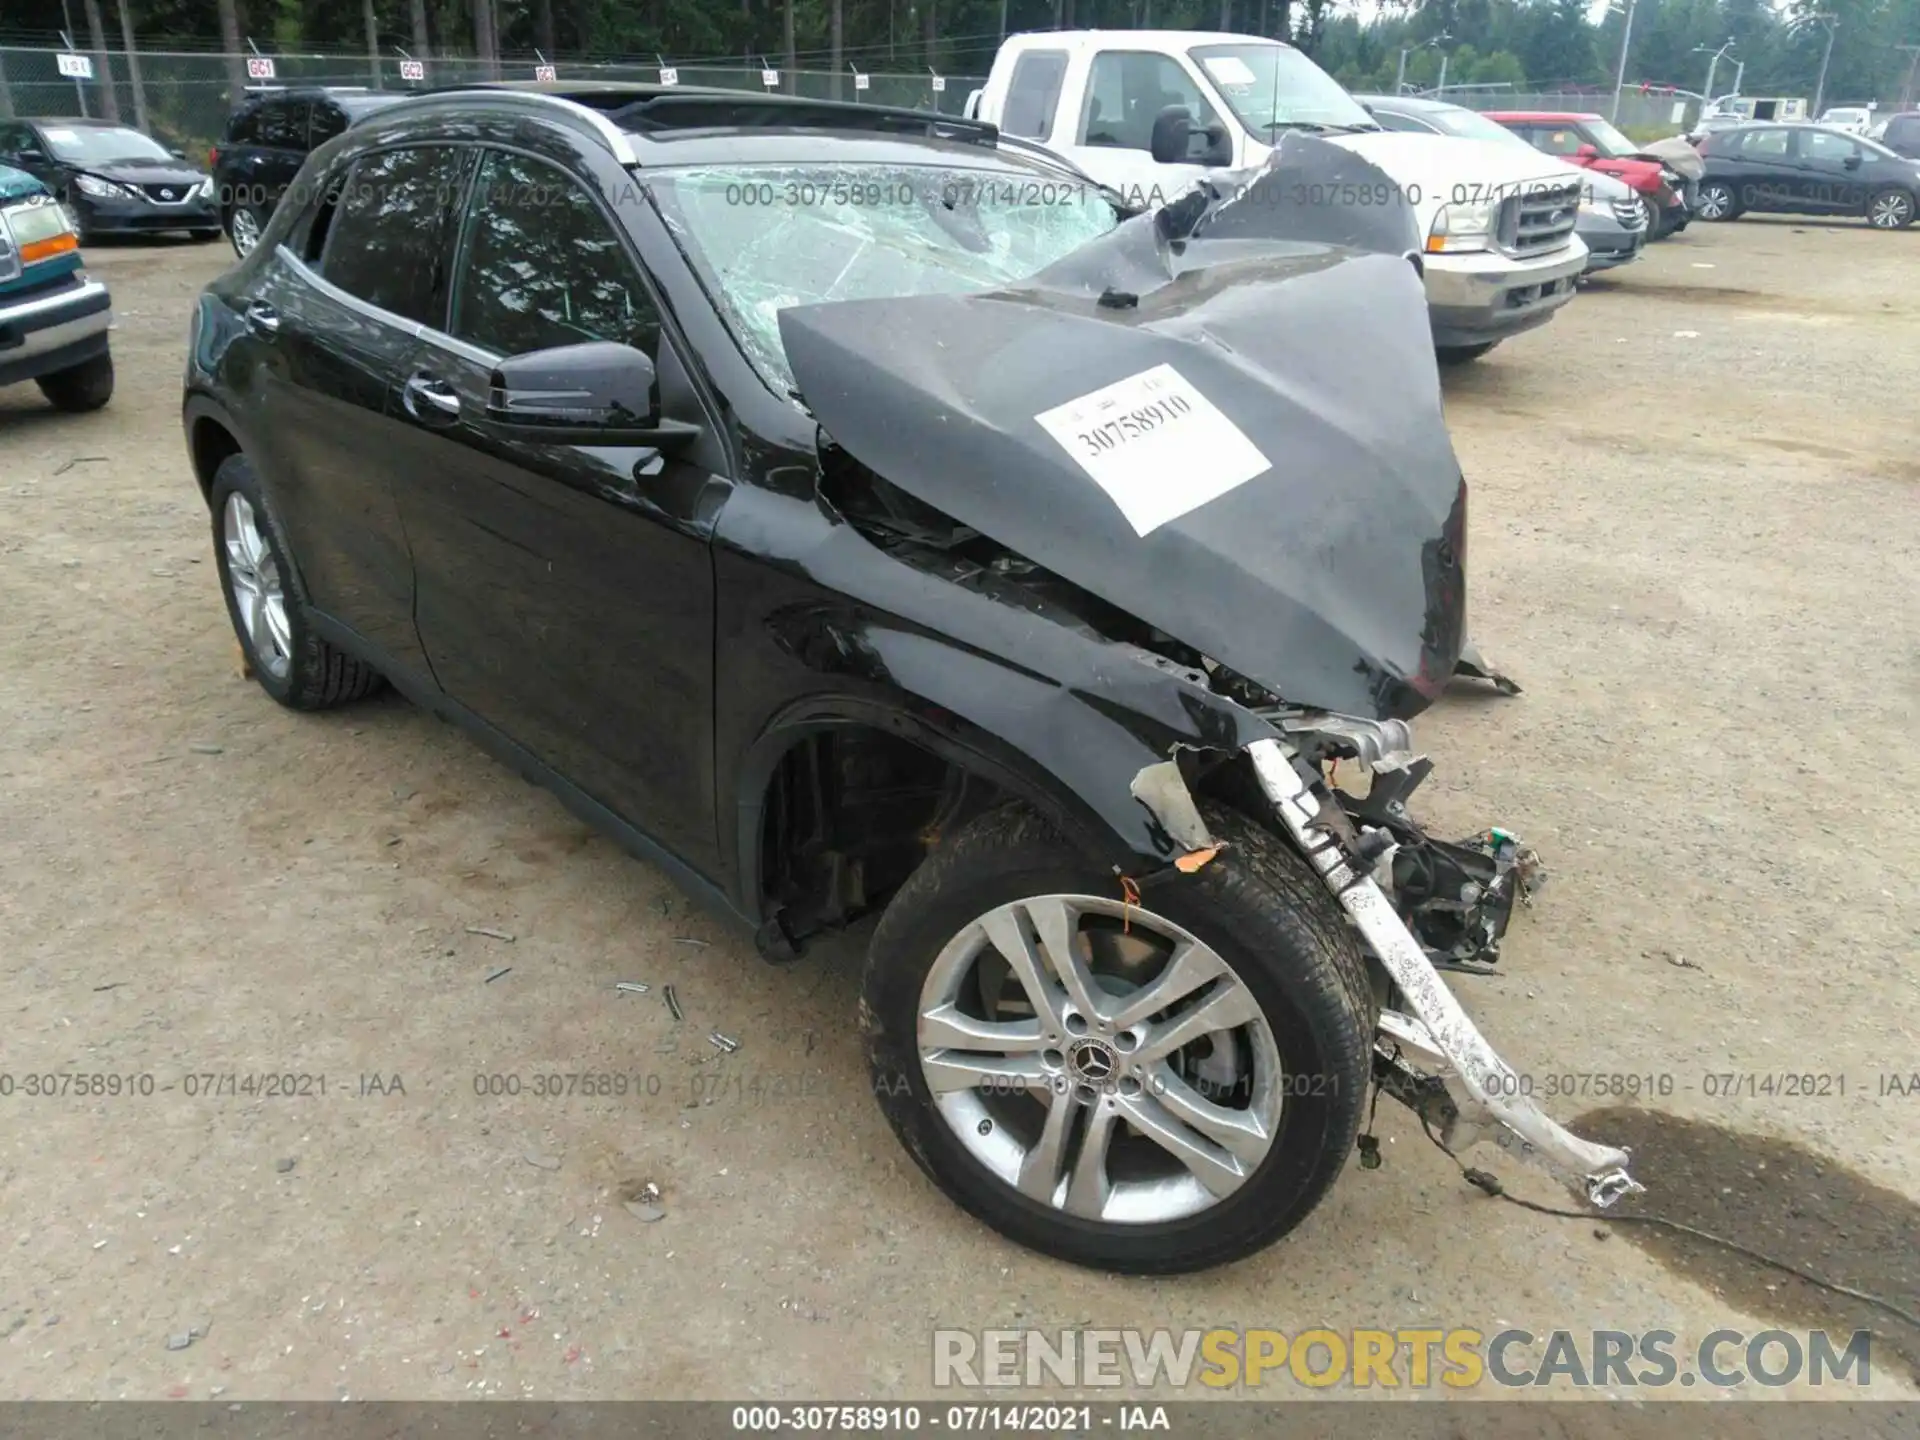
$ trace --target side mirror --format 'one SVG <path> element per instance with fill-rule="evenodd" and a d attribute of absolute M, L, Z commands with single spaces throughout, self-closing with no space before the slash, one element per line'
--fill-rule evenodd
<path fill-rule="evenodd" d="M 187 158 L 186 153 L 183 148 L 173 147 L 169 152 L 174 158 L 181 159 Z"/>
<path fill-rule="evenodd" d="M 1857 151 L 1848 155 L 1843 162 L 1844 168 L 1851 170 L 1857 170 L 1863 163 L 1862 157 Z"/>
<path fill-rule="evenodd" d="M 1577 158 L 1590 160 L 1599 158 L 1599 152 L 1596 146 L 1589 143 L 1584 143 L 1577 147 L 1575 154 Z"/>
<path fill-rule="evenodd" d="M 1192 140 L 1198 129 L 1189 112 L 1182 106 L 1174 105 L 1163 108 L 1155 117 L 1150 136 L 1150 152 L 1154 161 L 1161 164 L 1191 164 Z"/>
<path fill-rule="evenodd" d="M 697 425 L 661 419 L 657 413 L 655 364 L 647 355 L 628 345 L 611 342 L 589 342 L 535 351 L 502 359 L 493 367 L 485 416 L 496 426 L 523 438 L 575 444 L 649 445 L 661 450 L 691 440 L 701 432 Z"/>
<path fill-rule="evenodd" d="M 631 346 L 609 342 L 591 342 L 530 352 L 500 360 L 492 373 L 486 414 L 501 424 L 609 430 L 643 430 L 654 424 L 656 368 L 650 358 Z"/>

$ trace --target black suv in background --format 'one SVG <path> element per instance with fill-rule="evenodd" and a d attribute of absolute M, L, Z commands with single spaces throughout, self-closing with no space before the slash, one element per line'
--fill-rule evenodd
<path fill-rule="evenodd" d="M 68 117 L 0 119 L 0 162 L 33 174 L 70 208 L 83 243 L 101 235 L 187 231 L 198 239 L 212 239 L 219 233 L 214 188 L 209 176 L 147 134 L 120 122 Z"/>
<path fill-rule="evenodd" d="M 407 97 L 403 94 L 344 87 L 309 87 L 256 91 L 230 116 L 222 142 L 208 153 L 221 224 L 239 257 L 246 256 L 310 152 L 365 116 Z"/>

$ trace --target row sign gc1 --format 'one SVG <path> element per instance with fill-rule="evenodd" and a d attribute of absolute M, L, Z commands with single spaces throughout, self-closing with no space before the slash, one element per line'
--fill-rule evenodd
<path fill-rule="evenodd" d="M 270 57 L 252 56 L 247 59 L 247 75 L 251 80 L 273 80 L 276 74 L 274 61 Z"/>
<path fill-rule="evenodd" d="M 92 79 L 94 74 L 92 58 L 84 55 L 67 53 L 57 54 L 57 68 L 60 76 L 77 79 Z"/>

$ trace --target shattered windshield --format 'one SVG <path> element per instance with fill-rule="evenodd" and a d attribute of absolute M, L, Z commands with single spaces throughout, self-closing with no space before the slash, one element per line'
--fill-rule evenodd
<path fill-rule="evenodd" d="M 803 167 L 749 165 L 702 167 L 648 173 L 660 210 L 750 361 L 776 393 L 789 394 L 794 385 L 779 333 L 779 311 L 795 305 L 993 289 L 1022 281 L 1114 228 L 1120 216 L 1088 182 L 1023 170 L 871 165 Z"/>

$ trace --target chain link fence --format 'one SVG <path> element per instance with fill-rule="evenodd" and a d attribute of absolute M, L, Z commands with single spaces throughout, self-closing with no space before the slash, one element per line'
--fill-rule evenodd
<path fill-rule="evenodd" d="M 197 156 L 220 139 L 232 108 L 251 87 L 319 85 L 367 87 L 399 92 L 488 80 L 536 78 L 534 59 L 508 59 L 495 64 L 469 58 L 425 60 L 423 80 L 403 78 L 400 57 L 383 57 L 376 63 L 365 54 L 274 54 L 272 80 L 249 78 L 247 55 L 166 51 L 91 51 L 92 79 L 63 76 L 55 50 L 0 47 L 0 116 L 110 116 L 150 131 L 163 142 Z M 959 115 L 971 90 L 985 84 L 981 77 L 948 76 L 939 90 L 932 75 L 869 73 L 860 89 L 853 72 L 781 71 L 775 92 L 859 101 Z M 603 80 L 654 83 L 660 79 L 659 65 L 557 60 L 555 78 L 565 81 Z M 713 67 L 689 64 L 677 66 L 678 84 L 767 93 L 760 67 Z"/>

